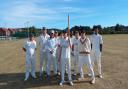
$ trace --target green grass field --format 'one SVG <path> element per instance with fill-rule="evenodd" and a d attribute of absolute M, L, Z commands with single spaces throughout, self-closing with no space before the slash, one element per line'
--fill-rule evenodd
<path fill-rule="evenodd" d="M 25 54 L 22 50 L 22 47 L 24 42 L 23 38 L 22 40 L 10 41 L 0 41 L 0 89 L 24 89 L 28 88 L 33 89 L 73 89 L 128 89 L 128 37 L 127 33 L 126 35 L 121 34 L 123 35 L 105 35 L 103 36 L 104 44 L 102 56 L 102 61 L 103 79 L 100 79 L 96 77 L 96 83 L 93 85 L 92 86 L 89 82 L 89 78 L 85 78 L 87 79 L 84 81 L 75 82 L 74 85 L 75 86 L 70 86 L 67 84 L 66 84 L 62 87 L 59 86 L 57 81 L 54 79 L 49 82 L 45 80 L 42 80 L 42 81 L 38 78 L 34 80 L 32 79 L 31 79 L 26 82 L 22 81 L 24 80 L 25 64 Z M 37 68 L 36 66 L 37 72 L 39 72 L 39 49 L 38 47 L 37 54 Z M 86 71 L 86 66 L 84 70 L 86 75 L 87 72 Z M 37 74 L 38 77 L 38 73 Z"/>

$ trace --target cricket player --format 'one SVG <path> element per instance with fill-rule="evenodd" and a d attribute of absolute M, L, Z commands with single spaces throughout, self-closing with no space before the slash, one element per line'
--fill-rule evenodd
<path fill-rule="evenodd" d="M 59 60 L 60 52 L 60 43 L 61 35 L 59 38 L 58 33 L 59 32 L 55 32 L 54 37 L 55 35 L 55 40 L 57 44 L 56 55 L 57 67 L 57 72 L 59 76 L 60 74 L 60 60 L 59 62 L 60 58 Z"/>
<path fill-rule="evenodd" d="M 54 36 L 54 31 L 52 30 L 50 34 L 50 37 L 47 42 L 46 45 L 47 59 L 48 57 L 47 64 L 47 78 L 50 79 L 51 65 L 53 65 L 54 70 L 54 74 L 56 77 L 57 73 L 57 66 L 56 53 L 57 47 L 58 45 Z"/>
<path fill-rule="evenodd" d="M 26 70 L 25 77 L 24 81 L 27 81 L 29 77 L 30 73 L 31 70 L 31 74 L 33 78 L 36 78 L 35 72 L 36 70 L 35 66 L 36 68 L 36 42 L 34 38 L 34 35 L 32 34 L 29 35 L 29 40 L 26 42 L 25 43 L 23 49 L 26 53 Z"/>
<path fill-rule="evenodd" d="M 67 65 L 68 76 L 68 79 L 71 86 L 73 86 L 73 84 L 71 76 L 71 66 L 70 53 L 71 45 L 70 40 L 67 35 L 67 32 L 64 32 L 64 38 L 62 38 L 60 42 L 61 52 L 61 57 L 60 61 L 61 65 L 61 80 L 60 85 L 62 86 L 65 81 L 64 79 L 65 75 L 65 69 Z"/>
<path fill-rule="evenodd" d="M 81 35 L 81 37 L 79 41 L 78 48 L 79 55 L 78 68 L 80 75 L 80 79 L 84 79 L 84 75 L 83 70 L 82 68 L 84 64 L 87 64 L 87 66 L 90 71 L 92 75 L 92 79 L 91 84 L 94 84 L 95 82 L 95 78 L 93 68 L 91 62 L 90 56 L 91 46 L 89 38 L 86 37 L 85 32 L 82 32 Z"/>
<path fill-rule="evenodd" d="M 99 33 L 99 32 L 98 28 L 94 28 L 93 34 L 91 35 L 90 39 L 91 43 L 91 47 L 92 51 L 91 54 L 92 64 L 94 65 L 95 60 L 96 61 L 98 69 L 99 77 L 100 78 L 104 77 L 102 76 L 101 65 L 101 55 L 103 42 L 102 37 Z"/>
<path fill-rule="evenodd" d="M 58 75 L 60 75 L 61 69 L 61 49 L 60 44 L 62 41 L 64 37 L 63 38 L 63 33 L 62 31 L 59 35 L 59 39 L 57 40 L 59 40 L 58 49 Z"/>
<path fill-rule="evenodd" d="M 75 32 L 75 36 L 72 43 L 72 50 L 74 57 L 73 63 L 74 67 L 74 74 L 75 76 L 78 72 L 78 66 L 79 54 L 78 49 L 79 51 L 78 46 L 78 45 L 80 38 L 79 32 L 77 32 L 79 31 Z"/>
<path fill-rule="evenodd" d="M 43 75 L 43 72 L 45 73 L 47 73 L 43 71 L 47 71 L 46 70 L 46 66 L 47 62 L 46 64 L 47 58 L 46 54 L 47 56 L 46 51 L 46 43 L 50 36 L 47 34 L 47 30 L 48 29 L 44 28 L 43 27 L 42 32 L 39 38 L 39 45 L 41 46 L 40 51 L 40 75 L 41 79 Z"/>

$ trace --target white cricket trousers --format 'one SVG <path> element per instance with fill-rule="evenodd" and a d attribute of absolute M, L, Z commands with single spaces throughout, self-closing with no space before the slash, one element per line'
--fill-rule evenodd
<path fill-rule="evenodd" d="M 47 57 L 46 52 L 40 51 L 40 75 L 42 75 L 43 71 L 46 71 L 46 63 L 47 65 L 46 61 L 47 63 L 47 59 L 46 55 Z"/>
<path fill-rule="evenodd" d="M 61 81 L 64 82 L 65 73 L 65 69 L 67 65 L 68 78 L 69 81 L 72 81 L 71 74 L 71 63 L 69 58 L 62 58 L 61 61 Z"/>
<path fill-rule="evenodd" d="M 79 58 L 78 66 L 80 66 L 78 68 L 81 78 L 85 78 L 84 77 L 83 69 L 82 68 L 84 64 L 86 64 L 88 68 L 92 75 L 93 80 L 95 77 L 92 64 L 91 63 L 90 54 L 86 54 L 88 55 L 80 55 Z"/>
<path fill-rule="evenodd" d="M 26 70 L 25 77 L 28 78 L 30 74 L 31 71 L 31 75 L 34 76 L 35 76 L 36 66 L 36 56 L 35 55 L 29 56 L 31 55 L 26 55 Z"/>
<path fill-rule="evenodd" d="M 50 52 L 47 52 L 47 59 L 48 57 L 47 64 L 47 68 L 46 66 L 47 71 L 46 69 L 48 75 L 50 75 L 51 71 L 51 66 L 54 66 L 52 67 L 54 71 L 55 76 L 57 73 L 57 63 L 56 56 L 51 54 Z"/>
<path fill-rule="evenodd" d="M 94 66 L 94 62 L 96 62 L 98 70 L 98 73 L 101 74 L 102 74 L 101 67 L 101 52 L 97 51 L 92 51 L 91 56 L 92 65 Z"/>
<path fill-rule="evenodd" d="M 79 58 L 79 54 L 75 54 L 73 58 L 75 59 L 73 60 L 74 62 L 73 61 L 74 67 L 74 73 L 78 73 L 78 64 Z"/>

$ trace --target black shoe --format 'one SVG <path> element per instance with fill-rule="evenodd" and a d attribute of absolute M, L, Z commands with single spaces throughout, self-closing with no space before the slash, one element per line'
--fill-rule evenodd
<path fill-rule="evenodd" d="M 40 80 L 43 80 L 44 79 L 43 75 L 40 75 Z"/>
<path fill-rule="evenodd" d="M 50 80 L 50 76 L 48 74 L 47 77 L 46 77 L 49 82 Z"/>

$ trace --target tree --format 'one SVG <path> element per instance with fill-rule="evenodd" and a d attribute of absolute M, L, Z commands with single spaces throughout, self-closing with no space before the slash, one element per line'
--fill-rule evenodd
<path fill-rule="evenodd" d="M 115 29 L 115 31 L 119 32 L 117 31 L 123 31 L 123 26 L 119 24 L 116 24 Z"/>

